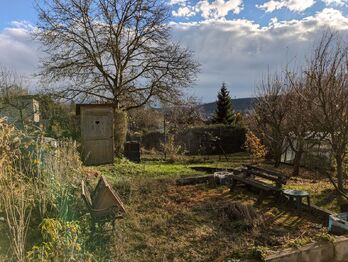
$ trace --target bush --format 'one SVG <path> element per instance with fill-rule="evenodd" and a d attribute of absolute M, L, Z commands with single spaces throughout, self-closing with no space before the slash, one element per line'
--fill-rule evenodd
<path fill-rule="evenodd" d="M 266 156 L 267 152 L 267 151 L 266 147 L 262 144 L 260 139 L 251 131 L 248 131 L 246 134 L 246 140 L 244 145 L 245 149 L 249 152 L 250 155 L 252 160 L 254 163 L 261 159 L 262 159 Z"/>
<path fill-rule="evenodd" d="M 245 128 L 239 127 L 230 127 L 222 125 L 210 125 L 208 126 L 187 128 L 173 135 L 177 145 L 181 147 L 182 150 L 191 155 L 209 155 L 216 154 L 216 155 L 240 152 L 244 150 L 245 136 L 246 132 Z M 148 150 L 154 148 L 159 151 L 164 140 L 164 134 L 157 131 L 145 134 L 142 136 L 141 143 L 142 147 Z"/>
<path fill-rule="evenodd" d="M 43 256 L 54 258 L 58 248 L 68 257 L 75 256 L 79 250 L 78 245 L 67 241 L 73 241 L 78 236 L 76 227 L 81 223 L 74 220 L 81 216 L 77 212 L 80 208 L 81 203 L 77 186 L 80 181 L 82 166 L 77 149 L 77 143 L 68 140 L 59 142 L 56 146 L 52 146 L 46 142 L 40 131 L 28 133 L 18 130 L 0 118 L 0 192 L 0 208 L 4 213 L 7 227 L 4 233 L 8 236 L 10 251 L 9 256 L 19 261 L 25 261 L 27 247 L 31 247 L 36 241 L 36 249 Z M 57 243 L 50 228 L 61 228 L 64 241 Z M 43 242 L 40 242 L 37 229 L 38 224 L 41 224 Z M 66 248 L 73 248 L 72 252 L 64 250 L 66 244 Z M 47 217 L 53 217 L 55 220 L 46 220 Z M 84 241 L 83 236 L 78 243 Z M 35 252 L 30 256 L 36 256 Z"/>
<path fill-rule="evenodd" d="M 36 164 L 32 162 L 26 162 L 26 150 L 22 155 L 21 147 L 24 134 L 12 126 L 8 124 L 2 119 L 0 119 L 0 148 L 1 152 L 0 159 L 0 208 L 5 214 L 12 255 L 14 257 L 19 261 L 24 261 L 27 235 L 32 209 L 33 208 L 34 190 L 30 185 L 30 181 L 25 171 L 32 169 L 29 167 Z"/>
<path fill-rule="evenodd" d="M 181 146 L 176 144 L 173 135 L 168 135 L 166 142 L 161 144 L 162 149 L 166 157 L 170 162 L 174 162 L 180 159 L 183 152 Z"/>
<path fill-rule="evenodd" d="M 144 134 L 141 138 L 141 146 L 146 149 L 149 150 L 156 149 L 154 150 L 160 151 L 161 149 L 161 144 L 162 144 L 164 140 L 164 136 L 163 132 L 155 131 L 153 132 L 149 132 Z"/>
<path fill-rule="evenodd" d="M 246 131 L 245 128 L 237 127 L 230 127 L 222 125 L 209 125 L 211 126 L 195 127 L 189 128 L 183 131 L 176 135 L 176 139 L 177 143 L 183 147 L 188 154 L 196 155 L 198 154 L 217 155 L 234 153 L 243 151 L 244 150 L 243 146 L 245 142 L 245 135 Z"/>
<path fill-rule="evenodd" d="M 91 255 L 87 253 L 82 252 L 82 247 L 80 233 L 81 235 L 79 223 L 75 221 L 71 222 L 66 222 L 55 219 L 44 219 L 40 226 L 40 230 L 42 237 L 43 241 L 38 245 L 33 246 L 31 250 L 28 252 L 27 257 L 29 261 L 87 261 L 91 259 Z"/>

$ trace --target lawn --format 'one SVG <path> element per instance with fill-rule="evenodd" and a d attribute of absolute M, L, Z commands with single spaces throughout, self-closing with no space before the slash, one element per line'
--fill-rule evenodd
<path fill-rule="evenodd" d="M 242 188 L 237 188 L 232 194 L 226 186 L 214 187 L 207 185 L 179 186 L 175 185 L 175 179 L 182 176 L 191 176 L 205 174 L 191 169 L 192 166 L 226 167 L 234 167 L 249 161 L 246 154 L 228 155 L 228 161 L 204 160 L 201 164 L 196 160 L 186 159 L 179 163 L 171 164 L 155 159 L 147 159 L 140 164 L 136 164 L 121 160 L 112 165 L 101 166 L 96 169 L 111 182 L 121 195 L 126 205 L 128 213 L 124 219 L 118 220 L 116 234 L 107 238 L 108 245 L 102 250 L 103 255 L 117 261 L 238 261 L 238 259 L 260 258 L 264 255 L 286 247 L 299 246 L 318 240 L 329 239 L 326 228 L 322 227 L 317 218 L 304 213 L 300 215 L 292 208 L 268 198 L 260 205 L 255 205 L 258 195 L 247 191 Z M 313 194 L 312 199 L 317 204 L 323 203 L 324 206 L 334 205 L 334 201 L 327 201 L 324 196 L 331 189 L 327 183 L 307 178 L 298 178 L 290 180 L 287 187 L 307 189 Z M 231 220 L 226 212 L 226 207 L 235 202 L 239 202 L 253 207 L 259 218 L 256 223 L 251 225 L 243 222 Z"/>
<path fill-rule="evenodd" d="M 335 212 L 339 212 L 339 206 L 337 200 L 338 196 L 333 186 L 329 180 L 328 177 L 322 174 L 317 171 L 313 171 L 302 168 L 301 172 L 299 177 L 291 177 L 292 167 L 288 165 L 282 165 L 280 168 L 276 169 L 269 165 L 263 165 L 267 168 L 272 170 L 273 169 L 285 174 L 288 174 L 291 178 L 284 187 L 286 188 L 293 189 L 304 190 L 310 193 L 312 203 L 318 206 Z"/>

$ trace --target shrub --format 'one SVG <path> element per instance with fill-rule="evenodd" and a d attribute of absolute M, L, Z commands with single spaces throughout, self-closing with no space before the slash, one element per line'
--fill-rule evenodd
<path fill-rule="evenodd" d="M 20 141 L 22 137 L 23 136 L 21 132 L 17 131 L 14 127 L 7 124 L 4 119 L 0 118 L 0 153 L 1 151 L 0 160 L 0 167 L 4 168 L 6 166 L 10 164 L 15 159 L 19 157 L 19 147 Z"/>
<path fill-rule="evenodd" d="M 40 226 L 40 230 L 43 240 L 43 242 L 38 245 L 33 246 L 32 249 L 28 252 L 27 257 L 29 261 L 90 261 L 91 257 L 89 254 L 85 254 L 82 252 L 82 248 L 80 236 L 80 228 L 79 224 L 75 221 L 71 222 L 65 222 L 55 219 L 44 219 Z"/>
<path fill-rule="evenodd" d="M 0 209 L 4 212 L 7 229 L 5 233 L 9 236 L 11 251 L 10 256 L 14 258 L 18 261 L 24 261 L 26 256 L 25 251 L 27 246 L 31 244 L 28 239 L 37 241 L 37 230 L 30 230 L 40 224 L 45 228 L 46 222 L 43 218 L 48 217 L 54 217 L 61 223 L 63 229 L 73 231 L 71 220 L 76 219 L 78 215 L 75 210 L 82 210 L 77 206 L 81 203 L 78 201 L 76 186 L 80 181 L 82 165 L 77 150 L 77 144 L 70 140 L 58 142 L 56 146 L 52 146 L 46 142 L 40 130 L 32 132 L 28 136 L 27 129 L 20 131 L 0 118 L 0 195 Z M 46 242 L 37 245 L 48 254 L 46 256 L 52 256 L 49 252 L 53 250 Z M 47 250 L 43 247 L 49 247 Z"/>
<path fill-rule="evenodd" d="M 24 261 L 25 252 L 27 236 L 33 205 L 33 190 L 28 184 L 27 179 L 17 172 L 13 171 L 5 170 L 0 179 L 0 189 L 1 193 L 0 198 L 0 203 L 2 211 L 4 211 L 11 241 L 11 250 L 18 261 Z"/>
<path fill-rule="evenodd" d="M 267 151 L 266 147 L 262 144 L 260 139 L 251 131 L 247 131 L 246 136 L 246 140 L 244 144 L 244 146 L 247 151 L 250 155 L 252 160 L 254 163 L 265 157 L 267 153 Z"/>
<path fill-rule="evenodd" d="M 240 127 L 232 127 L 221 125 L 211 125 L 207 126 L 197 127 L 188 128 L 179 132 L 176 136 L 176 140 L 178 144 L 183 146 L 185 150 L 191 155 L 200 154 L 212 155 L 213 154 L 217 155 L 234 153 L 243 151 L 243 145 L 245 141 L 245 129 Z"/>
<path fill-rule="evenodd" d="M 167 158 L 168 156 L 168 160 L 171 162 L 174 162 L 180 159 L 183 152 L 181 146 L 176 144 L 175 142 L 174 135 L 168 135 L 166 142 L 167 143 L 161 143 L 161 146 L 164 153 Z"/>
<path fill-rule="evenodd" d="M 19 261 L 24 261 L 27 234 L 30 220 L 33 203 L 33 190 L 29 183 L 30 183 L 29 179 L 25 174 L 25 168 L 28 163 L 23 163 L 24 156 L 21 151 L 21 141 L 23 138 L 23 133 L 7 123 L 2 119 L 0 119 L 0 193 L 0 208 L 5 214 L 10 242 L 13 255 Z"/>

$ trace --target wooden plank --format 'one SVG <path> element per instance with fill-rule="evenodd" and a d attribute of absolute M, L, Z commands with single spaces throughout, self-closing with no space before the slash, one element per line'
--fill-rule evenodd
<path fill-rule="evenodd" d="M 246 165 L 248 169 L 247 168 L 247 172 L 256 176 L 262 177 L 272 181 L 276 182 L 276 186 L 280 187 L 284 184 L 286 184 L 288 177 L 282 174 L 274 172 L 264 169 L 248 165 Z"/>
<path fill-rule="evenodd" d="M 233 176 L 232 180 L 236 180 L 243 183 L 259 188 L 263 190 L 269 191 L 270 190 L 276 191 L 280 191 L 281 189 L 275 186 L 268 185 L 259 181 L 252 179 L 250 179 L 242 177 L 237 176 Z"/>
<path fill-rule="evenodd" d="M 108 183 L 105 178 L 104 176 L 101 176 L 97 185 L 97 186 L 94 191 L 92 200 L 93 204 L 93 208 L 98 209 L 103 209 L 110 208 L 114 206 L 117 206 L 121 211 L 125 213 L 126 212 L 125 207 L 120 197 L 119 196 Z"/>
<path fill-rule="evenodd" d="M 280 187 L 284 184 L 286 184 L 286 180 L 279 178 L 274 177 L 264 173 L 261 173 L 253 171 L 248 171 L 248 172 L 256 177 L 258 177 L 266 179 L 273 183 L 278 187 Z"/>
<path fill-rule="evenodd" d="M 92 207 L 92 202 L 89 190 L 86 185 L 83 179 L 81 182 L 82 195 L 86 204 L 88 209 L 91 209 Z"/>
<path fill-rule="evenodd" d="M 80 116 L 81 128 L 81 136 L 82 158 L 86 165 L 96 165 L 108 163 L 112 163 L 114 160 L 114 141 L 113 112 L 113 108 L 109 106 L 109 107 L 94 105 L 86 105 L 81 108 Z"/>
<path fill-rule="evenodd" d="M 242 166 L 235 168 L 220 168 L 210 167 L 198 166 L 190 167 L 190 169 L 192 169 L 196 171 L 205 172 L 211 174 L 211 173 L 220 172 L 225 172 L 240 173 L 245 170 L 246 170 L 246 167 Z"/>
<path fill-rule="evenodd" d="M 206 175 L 208 176 L 204 176 L 186 177 L 177 179 L 176 182 L 177 185 L 192 185 L 196 184 L 207 183 L 210 179 L 214 179 L 214 175 Z"/>
<path fill-rule="evenodd" d="M 279 177 L 277 177 L 270 175 L 266 173 L 262 173 L 258 171 L 248 170 L 247 172 L 252 174 L 253 175 L 264 178 L 270 180 L 274 181 L 278 181 L 279 179 Z"/>
<path fill-rule="evenodd" d="M 270 170 L 254 166 L 250 165 L 243 165 L 245 166 L 249 169 L 247 170 L 254 170 L 262 172 L 267 173 L 274 176 L 283 178 L 287 179 L 288 177 L 287 175 L 280 173 Z"/>

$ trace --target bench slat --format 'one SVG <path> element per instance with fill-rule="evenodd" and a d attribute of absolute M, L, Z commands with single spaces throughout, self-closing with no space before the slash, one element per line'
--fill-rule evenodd
<path fill-rule="evenodd" d="M 287 178 L 288 180 L 288 176 L 281 173 L 280 173 L 270 170 L 258 167 L 250 165 L 244 165 L 248 170 L 252 170 L 257 171 L 271 175 L 276 176 L 274 177 L 279 177 L 286 180 Z"/>
<path fill-rule="evenodd" d="M 287 176 L 286 176 L 282 174 L 271 171 L 264 169 L 248 165 L 244 165 L 243 171 L 238 175 L 233 175 L 232 180 L 241 182 L 266 191 L 280 191 L 282 187 L 282 184 L 286 184 Z M 264 182 L 257 179 L 258 178 L 265 179 L 268 181 L 272 182 L 272 184 L 268 184 Z"/>
<path fill-rule="evenodd" d="M 260 181 L 252 179 L 245 178 L 243 177 L 235 176 L 231 179 L 236 180 L 242 182 L 245 184 L 246 184 L 262 189 L 266 191 L 280 191 L 281 189 L 275 186 L 269 185 L 266 184 Z"/>
<path fill-rule="evenodd" d="M 258 171 L 251 170 L 248 170 L 245 172 L 249 175 L 253 175 L 267 179 L 271 181 L 273 181 L 280 184 L 286 184 L 286 180 L 281 177 L 276 177 L 272 175 Z"/>

